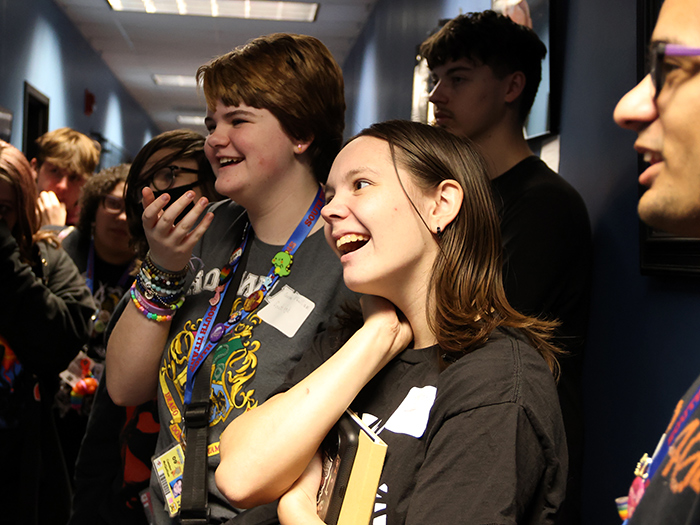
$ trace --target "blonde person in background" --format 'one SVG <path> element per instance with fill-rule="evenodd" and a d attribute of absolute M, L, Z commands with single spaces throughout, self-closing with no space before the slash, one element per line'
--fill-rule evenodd
<path fill-rule="evenodd" d="M 101 147 L 98 142 L 75 130 L 65 127 L 48 132 L 37 139 L 38 153 L 31 161 L 31 166 L 34 171 L 39 195 L 37 202 L 40 215 L 41 226 L 51 225 L 56 226 L 74 225 L 78 222 L 79 210 L 78 202 L 82 187 L 95 170 L 100 160 Z"/>

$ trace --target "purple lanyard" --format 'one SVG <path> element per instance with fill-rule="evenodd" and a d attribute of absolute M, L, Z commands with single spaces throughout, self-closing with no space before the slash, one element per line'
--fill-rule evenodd
<path fill-rule="evenodd" d="M 223 298 L 232 280 L 228 280 L 219 297 L 215 296 L 205 314 L 196 333 L 188 365 L 184 399 L 184 404 L 190 404 L 195 377 L 200 366 L 222 338 L 233 329 L 260 305 L 281 275 L 288 275 L 289 270 L 280 269 L 280 265 L 274 261 L 280 257 L 288 260 L 290 265 L 293 255 L 311 231 L 320 216 L 320 211 L 324 204 L 324 194 L 320 185 L 313 202 L 285 245 L 283 251 L 278 253 L 273 260 L 274 264 L 259 289 L 255 291 L 246 299 L 244 307 L 229 318 L 226 323 L 215 324 L 215 320 L 223 302 Z M 234 251 L 230 263 L 232 267 L 231 276 L 235 274 L 248 241 L 249 233 L 247 227 L 245 237 L 240 247 Z"/>

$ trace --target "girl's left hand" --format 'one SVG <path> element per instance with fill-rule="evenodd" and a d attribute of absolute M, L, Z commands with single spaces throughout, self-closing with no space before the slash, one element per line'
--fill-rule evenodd
<path fill-rule="evenodd" d="M 320 487 L 322 474 L 322 465 L 321 452 L 317 451 L 305 470 L 288 491 L 279 499 L 278 514 L 281 525 L 322 525 L 325 523 L 317 516 L 317 495 Z"/>

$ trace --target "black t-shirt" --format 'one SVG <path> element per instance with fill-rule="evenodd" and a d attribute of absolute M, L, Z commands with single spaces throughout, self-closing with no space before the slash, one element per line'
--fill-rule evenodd
<path fill-rule="evenodd" d="M 569 524 L 578 522 L 580 490 L 583 450 L 583 409 L 582 390 L 583 350 L 588 322 L 592 260 L 592 246 L 590 226 L 585 203 L 574 188 L 536 156 L 530 156 L 492 181 L 497 205 L 500 213 L 504 263 L 504 286 L 509 303 L 522 313 L 561 321 L 555 343 L 568 352 L 559 358 L 561 369 L 558 391 L 567 434 L 570 459 L 569 472 L 569 507 L 562 515 L 563 523 Z"/>
<path fill-rule="evenodd" d="M 564 430 L 553 378 L 544 360 L 532 347 L 511 334 L 498 331 L 485 346 L 465 356 L 441 372 L 438 366 L 438 347 L 405 350 L 374 377 L 358 395 L 351 406 L 388 444 L 387 455 L 378 490 L 372 524 L 480 523 L 497 524 L 505 523 L 550 524 L 565 494 L 567 459 Z M 281 390 L 289 388 L 317 368 L 336 351 L 347 337 L 327 332 L 317 340 L 313 350 L 306 353 Z"/>

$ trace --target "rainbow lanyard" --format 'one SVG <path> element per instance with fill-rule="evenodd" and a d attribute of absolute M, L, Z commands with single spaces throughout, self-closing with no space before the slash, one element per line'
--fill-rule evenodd
<path fill-rule="evenodd" d="M 272 261 L 273 265 L 259 288 L 251 293 L 245 300 L 242 308 L 232 313 L 226 322 L 214 324 L 226 293 L 238 266 L 249 239 L 249 230 L 246 226 L 242 245 L 234 251 L 229 262 L 221 271 L 220 282 L 196 333 L 188 365 L 184 399 L 184 404 L 190 404 L 196 373 L 206 358 L 224 336 L 255 311 L 280 277 L 289 275 L 294 254 L 313 228 L 320 216 L 320 211 L 324 204 L 323 188 L 319 186 L 315 199 L 281 251 L 276 254 Z"/>

